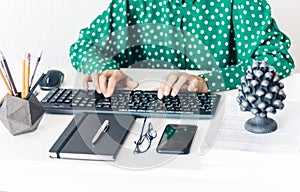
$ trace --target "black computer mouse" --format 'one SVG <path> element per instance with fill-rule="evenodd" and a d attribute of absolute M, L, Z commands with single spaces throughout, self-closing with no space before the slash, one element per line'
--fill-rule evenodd
<path fill-rule="evenodd" d="M 64 79 L 64 75 L 61 71 L 57 70 L 49 70 L 39 84 L 40 88 L 43 90 L 50 90 L 55 88 L 59 88 Z"/>

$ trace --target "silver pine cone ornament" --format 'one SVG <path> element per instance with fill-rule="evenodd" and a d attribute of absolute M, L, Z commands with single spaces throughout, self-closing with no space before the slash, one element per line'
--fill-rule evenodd
<path fill-rule="evenodd" d="M 248 68 L 246 75 L 241 78 L 241 85 L 238 89 L 238 95 L 237 100 L 240 106 L 241 111 L 250 111 L 255 117 L 248 120 L 245 124 L 245 128 L 249 131 L 255 133 L 269 133 L 275 131 L 277 128 L 277 123 L 272 119 L 267 117 L 267 113 L 271 113 L 275 114 L 278 109 L 283 109 L 284 107 L 283 101 L 286 97 L 286 96 L 283 90 L 284 86 L 280 81 L 279 76 L 275 71 L 273 67 L 268 66 L 266 61 L 257 62 L 257 61 L 253 63 L 253 66 Z"/>

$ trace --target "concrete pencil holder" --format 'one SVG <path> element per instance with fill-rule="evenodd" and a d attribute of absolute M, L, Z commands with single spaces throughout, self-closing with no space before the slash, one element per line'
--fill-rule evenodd
<path fill-rule="evenodd" d="M 37 98 L 33 95 L 32 94 L 28 100 L 13 96 L 9 95 L 6 95 L 3 101 L 2 105 L 0 109 L 0 119 L 9 131 L 14 136 L 34 131 L 36 130 L 43 116 L 44 112 L 44 110 Z"/>

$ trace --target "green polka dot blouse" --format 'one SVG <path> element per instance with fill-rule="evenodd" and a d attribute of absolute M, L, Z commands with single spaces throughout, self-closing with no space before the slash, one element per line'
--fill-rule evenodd
<path fill-rule="evenodd" d="M 288 52 L 290 41 L 288 37 L 280 31 L 271 15 L 270 5 L 264 0 L 133 0 L 112 0 L 108 8 L 92 22 L 90 26 L 81 30 L 79 39 L 70 48 L 71 64 L 79 71 L 89 74 L 93 72 L 132 67 L 154 68 L 161 69 L 166 68 L 186 70 L 198 70 L 200 75 L 206 80 L 209 91 L 220 91 L 236 88 L 240 83 L 240 79 L 254 60 L 265 60 L 276 69 L 281 78 L 288 76 L 294 67 L 294 62 Z"/>

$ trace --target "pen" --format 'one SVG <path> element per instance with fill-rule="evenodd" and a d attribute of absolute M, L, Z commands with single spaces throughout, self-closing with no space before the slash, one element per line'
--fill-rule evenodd
<path fill-rule="evenodd" d="M 33 82 L 34 76 L 35 78 L 36 71 L 41 59 L 43 51 L 41 51 L 40 55 L 37 59 L 34 69 L 31 79 L 30 86 L 31 87 Z"/>
<path fill-rule="evenodd" d="M 18 95 L 17 89 L 16 88 L 11 74 L 6 60 L 2 51 L 0 51 L 1 53 L 3 63 L 3 67 L 4 69 L 7 73 L 8 77 L 7 81 L 10 83 L 12 92 L 14 96 Z"/>
<path fill-rule="evenodd" d="M 44 78 L 46 74 L 44 73 L 43 73 L 34 85 L 30 90 L 30 92 L 28 94 L 25 99 L 29 99 L 30 97 L 34 92 L 36 88 L 43 79 Z"/>
<path fill-rule="evenodd" d="M 92 144 L 95 144 L 98 139 L 99 139 L 102 134 L 106 132 L 109 127 L 109 120 L 105 120 L 95 135 L 92 140 Z"/>
<path fill-rule="evenodd" d="M 24 58 L 22 61 L 22 96 L 21 94 L 22 98 L 25 98 L 26 97 L 25 92 L 26 87 L 25 86 L 26 76 L 25 78 L 26 74 L 26 52 Z"/>

